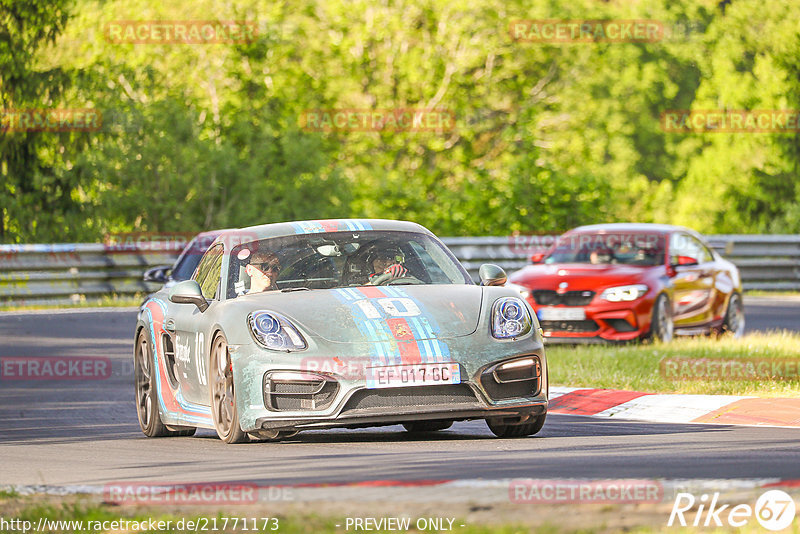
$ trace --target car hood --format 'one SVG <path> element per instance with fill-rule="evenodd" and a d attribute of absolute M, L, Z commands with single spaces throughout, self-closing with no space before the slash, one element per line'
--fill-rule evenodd
<path fill-rule="evenodd" d="M 595 290 L 600 287 L 604 287 L 639 283 L 646 279 L 659 266 L 598 265 L 584 264 L 548 264 L 546 265 L 534 265 L 528 266 L 510 276 L 508 281 L 533 289 L 558 289 L 559 284 L 567 282 L 566 290 Z"/>
<path fill-rule="evenodd" d="M 235 300 L 235 306 L 245 312 L 260 310 L 272 311 L 283 315 L 308 334 L 334 342 L 348 342 L 369 341 L 369 335 L 365 330 L 365 323 L 384 325 L 396 329 L 398 324 L 417 340 L 438 338 L 443 339 L 467 336 L 476 331 L 481 312 L 482 290 L 479 286 L 463 285 L 408 285 L 401 286 L 359 287 L 339 289 L 284 292 L 270 292 L 241 296 Z"/>

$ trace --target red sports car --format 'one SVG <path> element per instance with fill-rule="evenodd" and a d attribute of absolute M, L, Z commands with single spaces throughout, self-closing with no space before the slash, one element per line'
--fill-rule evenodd
<path fill-rule="evenodd" d="M 571 342 L 608 340 L 617 341 L 652 338 L 668 342 L 674 336 L 728 331 L 738 338 L 743 334 L 745 326 L 741 280 L 737 267 L 709 247 L 699 234 L 686 228 L 666 225 L 625 223 L 582 226 L 560 236 L 547 252 L 532 255 L 533 264 L 509 276 L 509 285 L 515 285 L 536 311 L 546 340 Z"/>

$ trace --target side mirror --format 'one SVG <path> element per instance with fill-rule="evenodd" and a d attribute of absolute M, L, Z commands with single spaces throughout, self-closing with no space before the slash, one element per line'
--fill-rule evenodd
<path fill-rule="evenodd" d="M 537 264 L 542 262 L 544 258 L 545 254 L 544 252 L 538 252 L 540 253 L 535 253 L 530 256 L 530 260 L 533 264 Z"/>
<path fill-rule="evenodd" d="M 167 273 L 173 267 L 169 265 L 163 265 L 161 266 L 154 267 L 144 272 L 143 277 L 143 281 L 148 282 L 165 283 L 168 281 L 168 277 Z"/>
<path fill-rule="evenodd" d="M 693 265 L 698 265 L 697 259 L 692 257 L 679 255 L 677 259 L 676 265 L 686 266 Z"/>
<path fill-rule="evenodd" d="M 178 283 L 169 290 L 168 297 L 171 302 L 176 303 L 195 304 L 202 313 L 209 307 L 208 302 L 203 296 L 199 284 L 194 280 L 186 280 Z"/>
<path fill-rule="evenodd" d="M 482 286 L 501 286 L 505 284 L 507 280 L 507 276 L 504 270 L 500 267 L 494 264 L 483 264 L 479 270 L 479 276 Z"/>

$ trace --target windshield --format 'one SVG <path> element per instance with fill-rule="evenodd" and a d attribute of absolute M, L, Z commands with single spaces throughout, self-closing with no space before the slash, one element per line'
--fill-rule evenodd
<path fill-rule="evenodd" d="M 322 234 L 309 234 L 272 238 L 242 244 L 231 249 L 227 297 L 234 298 L 245 294 L 280 290 L 325 289 L 373 285 L 468 284 L 473 284 L 468 274 L 449 251 L 439 242 L 426 234 L 394 231 L 367 231 L 363 232 L 334 232 Z"/>
<path fill-rule="evenodd" d="M 603 233 L 581 233 L 563 236 L 559 238 L 554 247 L 544 260 L 546 264 L 563 263 L 609 264 L 619 264 L 649 266 L 664 264 L 665 241 L 663 235 L 643 233 L 619 233 L 615 234 Z"/>

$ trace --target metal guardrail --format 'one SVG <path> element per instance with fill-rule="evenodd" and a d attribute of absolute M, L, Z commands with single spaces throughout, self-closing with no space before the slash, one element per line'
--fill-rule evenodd
<path fill-rule="evenodd" d="M 151 292 L 158 288 L 158 284 L 146 283 L 142 280 L 142 272 L 152 266 L 172 263 L 180 252 L 180 248 L 160 242 L 144 243 L 123 250 L 101 244 L 0 245 L 0 306 L 11 306 L 42 304 L 67 304 L 101 300 L 111 295 L 130 296 Z M 713 248 L 739 266 L 746 289 L 775 290 L 800 290 L 800 235 L 712 235 L 706 237 Z M 530 255 L 545 248 L 551 236 L 539 236 L 527 241 L 512 237 L 453 237 L 442 239 L 475 279 L 482 263 L 497 263 L 510 273 L 529 264 Z"/>
<path fill-rule="evenodd" d="M 112 249 L 101 243 L 91 244 L 8 245 L 0 245 L 0 306 L 12 306 L 46 304 L 78 304 L 82 302 L 101 300 L 110 296 L 132 296 L 157 290 L 160 284 L 146 283 L 142 280 L 143 271 L 152 266 L 172 264 L 181 250 L 169 249 L 158 242 L 151 245 L 140 243 L 139 247 L 122 250 Z"/>

